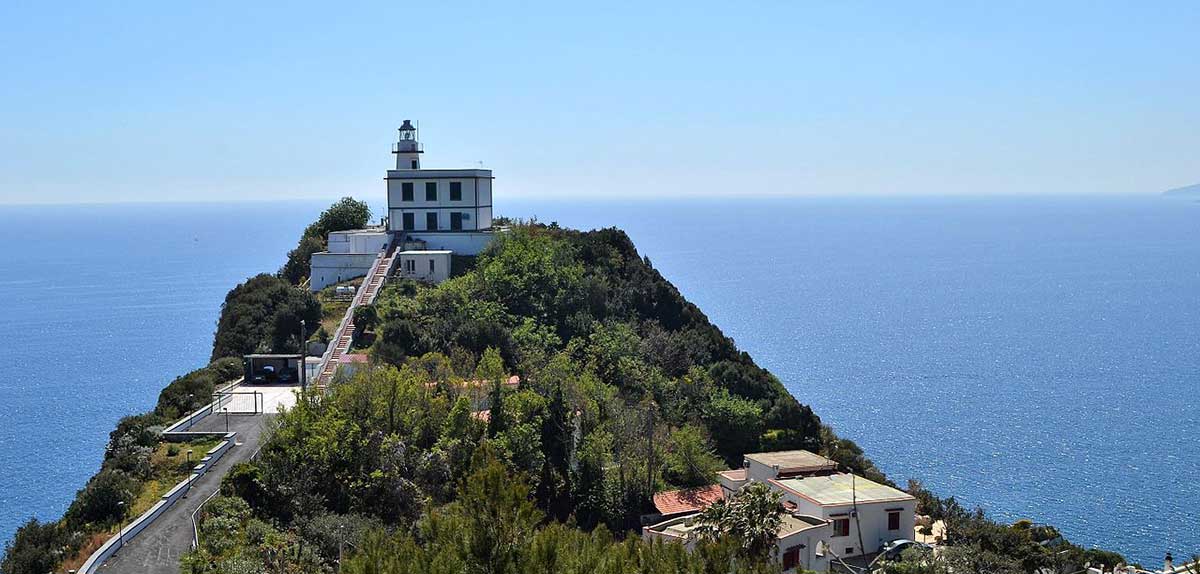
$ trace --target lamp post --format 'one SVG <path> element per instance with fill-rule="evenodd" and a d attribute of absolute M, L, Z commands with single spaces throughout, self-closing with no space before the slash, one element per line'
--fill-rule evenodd
<path fill-rule="evenodd" d="M 222 411 L 224 412 L 225 418 L 225 430 L 227 434 L 229 431 L 229 411 L 228 407 L 223 407 Z"/>
<path fill-rule="evenodd" d="M 188 403 L 187 410 L 193 409 L 194 399 L 194 394 L 188 394 Z M 189 416 L 188 421 L 188 428 L 189 430 L 194 422 L 193 418 Z"/>
<path fill-rule="evenodd" d="M 187 498 L 190 493 L 190 491 L 194 477 L 194 473 L 192 472 L 191 457 L 194 451 L 190 449 L 186 451 L 186 452 L 188 479 L 186 490 L 182 498 Z"/>
<path fill-rule="evenodd" d="M 306 375 L 307 367 L 306 358 L 307 354 L 306 335 L 306 321 L 302 319 L 300 322 L 300 378 L 302 393 L 306 388 Z"/>
<path fill-rule="evenodd" d="M 118 526 L 119 544 L 118 551 L 123 548 L 124 543 L 123 540 L 123 530 L 124 528 L 123 523 L 125 512 L 124 510 L 126 505 L 125 501 L 118 501 L 117 505 L 121 510 L 121 516 L 120 518 L 121 522 Z"/>

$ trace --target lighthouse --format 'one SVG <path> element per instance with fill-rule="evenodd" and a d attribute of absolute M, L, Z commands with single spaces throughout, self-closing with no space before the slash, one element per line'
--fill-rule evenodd
<path fill-rule="evenodd" d="M 431 169 L 422 167 L 420 160 L 424 150 L 418 139 L 418 131 L 411 120 L 404 120 L 399 130 L 398 140 L 393 144 L 393 152 L 396 157 L 395 169 L 387 170 L 388 231 L 415 240 L 425 241 L 430 249 L 451 250 L 459 254 L 476 255 L 490 242 L 492 235 L 492 188 L 493 176 L 491 170 L 476 168 L 452 169 Z"/>
<path fill-rule="evenodd" d="M 411 120 L 404 120 L 392 148 L 396 167 L 386 171 L 387 222 L 378 227 L 330 232 L 327 240 L 328 250 L 311 254 L 309 286 L 314 293 L 326 287 L 370 274 L 382 252 L 387 253 L 397 249 L 395 270 L 402 277 L 435 283 L 450 277 L 453 255 L 477 255 L 485 249 L 496 235 L 506 229 L 494 229 L 492 218 L 492 171 L 479 168 L 449 169 L 428 169 L 421 166 L 423 151 L 418 129 Z"/>
<path fill-rule="evenodd" d="M 415 170 L 420 169 L 420 155 L 424 152 L 418 140 L 418 129 L 412 125 L 411 121 L 406 119 L 399 129 L 399 139 L 393 146 L 393 153 L 396 157 L 396 170 Z"/>

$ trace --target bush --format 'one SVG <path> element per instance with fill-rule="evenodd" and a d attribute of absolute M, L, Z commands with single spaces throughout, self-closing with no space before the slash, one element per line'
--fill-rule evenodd
<path fill-rule="evenodd" d="M 62 555 L 62 549 L 70 544 L 70 538 L 67 532 L 57 523 L 52 522 L 42 523 L 32 518 L 17 530 L 13 539 L 6 543 L 3 562 L 0 562 L 0 572 L 7 574 L 41 573 L 54 571 Z"/>
<path fill-rule="evenodd" d="M 133 501 L 137 484 L 129 475 L 120 470 L 104 469 L 92 478 L 83 490 L 78 492 L 76 498 L 67 511 L 65 517 L 66 523 L 75 529 L 90 524 L 106 525 L 118 522 L 126 516 L 129 504 Z"/>
<path fill-rule="evenodd" d="M 287 260 L 278 273 L 280 277 L 294 285 L 302 283 L 311 273 L 311 254 L 326 250 L 328 232 L 363 228 L 370 222 L 371 212 L 368 204 L 346 196 L 321 213 L 317 220 L 305 229 L 296 248 L 289 252 Z"/>
<path fill-rule="evenodd" d="M 240 358 L 228 357 L 214 361 L 207 366 L 177 378 L 161 391 L 154 412 L 161 422 L 171 422 L 210 402 L 215 388 L 224 383 L 234 380 L 243 373 L 243 368 Z"/>
<path fill-rule="evenodd" d="M 321 317 L 320 303 L 309 292 L 298 289 L 276 276 L 260 274 L 237 286 L 229 292 L 224 301 L 215 338 L 212 357 L 214 361 L 224 357 L 237 357 L 256 352 L 300 352 L 299 331 L 300 321 L 304 320 L 313 325 L 317 324 Z"/>

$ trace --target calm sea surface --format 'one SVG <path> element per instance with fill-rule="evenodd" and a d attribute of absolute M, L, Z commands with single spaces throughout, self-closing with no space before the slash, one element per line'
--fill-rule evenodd
<path fill-rule="evenodd" d="M 1167 549 L 1184 556 L 1200 549 L 1200 294 L 1200 203 L 1149 196 L 1116 198 L 816 199 L 622 203 L 500 202 L 497 212 L 582 228 L 617 226 L 627 229 L 641 251 L 721 328 L 844 436 L 855 439 L 897 483 L 912 478 L 1008 520 L 1025 517 L 1058 525 L 1074 541 L 1115 549 L 1147 564 L 1157 564 Z M 107 433 L 121 415 L 147 410 L 170 378 L 206 363 L 221 299 L 230 287 L 250 274 L 276 269 L 299 232 L 324 204 L 272 204 L 1 208 L 0 298 L 8 304 L 0 325 L 9 338 L 8 357 L 0 368 L 0 534 L 5 539 L 27 517 L 55 518 L 99 465 Z"/>

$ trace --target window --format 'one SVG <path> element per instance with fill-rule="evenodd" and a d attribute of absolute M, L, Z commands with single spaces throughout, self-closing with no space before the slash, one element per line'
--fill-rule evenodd
<path fill-rule="evenodd" d="M 462 201 L 462 182 L 450 182 L 450 201 Z"/>
<path fill-rule="evenodd" d="M 438 214 L 435 212 L 426 213 L 426 230 L 438 230 Z"/>
<path fill-rule="evenodd" d="M 435 272 L 435 262 L 432 258 L 429 261 L 429 273 L 432 274 Z"/>
<path fill-rule="evenodd" d="M 403 182 L 402 185 L 402 201 L 408 202 L 413 201 L 413 182 Z"/>
<path fill-rule="evenodd" d="M 849 529 L 850 525 L 849 518 L 835 518 L 833 521 L 833 537 L 844 537 L 849 536 Z"/>
<path fill-rule="evenodd" d="M 402 230 L 408 231 L 415 230 L 415 220 L 414 214 L 410 212 L 411 213 L 402 213 Z"/>
<path fill-rule="evenodd" d="M 453 212 L 449 215 L 451 216 L 450 225 L 451 230 L 462 230 L 463 228 L 462 224 L 463 218 L 463 214 L 459 212 Z"/>
<path fill-rule="evenodd" d="M 425 182 L 425 197 L 426 201 L 437 201 L 437 182 Z"/>
<path fill-rule="evenodd" d="M 405 264 L 405 270 L 410 273 L 415 272 L 415 260 L 409 259 L 404 262 Z"/>
<path fill-rule="evenodd" d="M 900 511 L 888 511 L 888 530 L 891 531 L 900 530 Z"/>
<path fill-rule="evenodd" d="M 414 160 L 411 160 L 411 169 L 418 169 L 418 162 L 416 159 L 412 159 Z"/>

